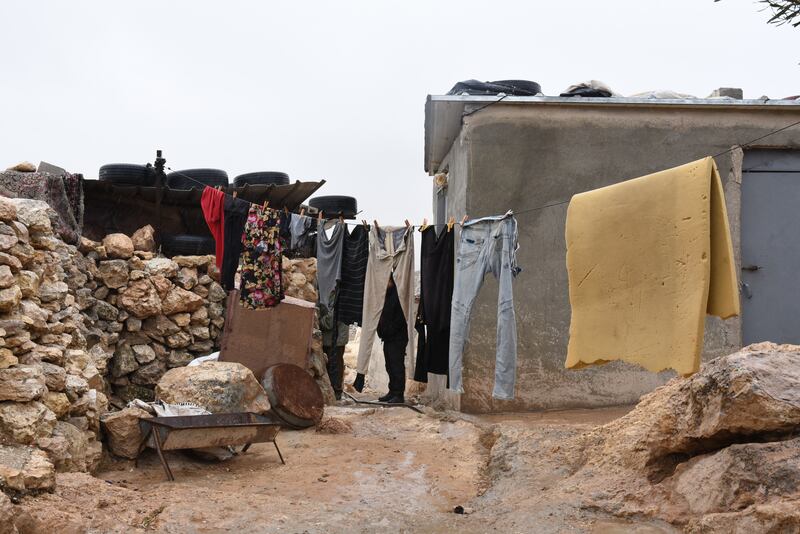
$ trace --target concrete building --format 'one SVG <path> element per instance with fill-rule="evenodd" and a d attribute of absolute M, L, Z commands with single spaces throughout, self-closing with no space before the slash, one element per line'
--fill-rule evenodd
<path fill-rule="evenodd" d="M 673 100 L 612 98 L 507 97 L 500 101 L 494 96 L 428 96 L 425 113 L 425 170 L 435 178 L 433 200 L 436 223 L 444 223 L 452 214 L 457 220 L 504 213 L 508 208 L 518 212 L 520 239 L 519 264 L 524 270 L 514 282 L 519 351 L 516 400 L 504 403 L 491 398 L 494 368 L 497 284 L 489 274 L 473 311 L 468 345 L 464 354 L 464 392 L 457 407 L 466 412 L 517 411 L 628 404 L 668 380 L 675 373 L 654 374 L 621 362 L 580 370 L 564 370 L 570 318 L 564 235 L 567 204 L 572 195 L 714 155 L 724 183 L 735 255 L 742 282 L 743 316 L 725 321 L 708 317 L 703 360 L 734 351 L 744 344 L 764 340 L 800 343 L 800 261 L 800 124 L 763 138 L 743 149 L 736 146 L 800 121 L 800 102 L 722 99 Z"/>

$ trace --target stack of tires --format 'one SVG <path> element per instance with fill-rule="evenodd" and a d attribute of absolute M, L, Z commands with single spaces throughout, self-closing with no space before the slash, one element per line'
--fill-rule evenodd
<path fill-rule="evenodd" d="M 153 186 L 155 182 L 155 169 L 150 165 L 143 165 L 123 163 L 105 164 L 99 169 L 99 181 L 108 182 L 118 185 L 145 186 L 146 187 Z"/>
<path fill-rule="evenodd" d="M 323 216 L 327 218 L 332 218 L 340 216 L 346 219 L 354 219 L 358 212 L 356 199 L 354 197 L 337 195 L 332 195 L 328 196 L 323 196 L 315 197 L 309 200 L 309 206 L 323 212 Z"/>

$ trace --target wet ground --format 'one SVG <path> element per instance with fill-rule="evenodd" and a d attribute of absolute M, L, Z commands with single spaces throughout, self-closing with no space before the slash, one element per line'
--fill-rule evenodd
<path fill-rule="evenodd" d="M 317 533 L 340 532 L 459 532 L 463 534 L 486 532 L 587 532 L 613 534 L 620 532 L 657 533 L 675 532 L 668 525 L 646 521 L 634 522 L 617 520 L 582 506 L 575 498 L 547 490 L 551 482 L 562 476 L 557 453 L 552 452 L 560 440 L 623 415 L 628 409 L 591 410 L 483 416 L 428 412 L 424 416 L 403 408 L 350 407 L 329 408 L 325 416 L 335 418 L 327 426 L 329 433 L 310 430 L 282 432 L 277 439 L 287 463 L 282 466 L 272 444 L 256 444 L 245 454 L 223 463 L 206 463 L 178 453 L 167 453 L 177 481 L 168 483 L 156 455 L 146 452 L 137 466 L 121 464 L 94 477 L 83 474 L 61 474 L 56 493 L 23 499 L 23 532 L 166 532 L 173 533 L 256 532 Z M 467 514 L 453 513 L 456 506 L 462 506 Z"/>

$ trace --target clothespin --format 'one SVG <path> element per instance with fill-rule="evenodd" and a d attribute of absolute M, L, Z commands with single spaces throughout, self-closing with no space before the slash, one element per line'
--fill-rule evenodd
<path fill-rule="evenodd" d="M 405 224 L 408 229 L 409 227 L 410 229 L 411 225 L 407 218 L 405 221 Z"/>
<path fill-rule="evenodd" d="M 267 200 L 266 200 L 263 205 L 263 210 L 265 211 L 267 210 L 269 205 L 269 201 Z"/>
<path fill-rule="evenodd" d="M 365 228 L 368 228 L 368 224 L 366 220 L 362 219 L 362 224 L 363 224 Z"/>
<path fill-rule="evenodd" d="M 424 217 L 423 222 L 420 228 L 420 232 L 423 232 L 428 226 L 428 221 L 426 217 L 425 219 Z"/>
<path fill-rule="evenodd" d="M 379 229 L 380 228 L 378 224 L 377 220 L 375 220 L 373 221 L 376 229 Z"/>
<path fill-rule="evenodd" d="M 304 216 L 305 214 L 305 210 L 306 212 L 305 208 L 301 208 L 300 215 L 300 216 Z"/>
<path fill-rule="evenodd" d="M 238 197 L 238 191 L 234 191 L 232 195 L 234 199 Z"/>
<path fill-rule="evenodd" d="M 465 223 L 468 219 L 468 216 L 465 214 L 460 224 L 463 227 Z"/>
<path fill-rule="evenodd" d="M 323 210 L 319 210 L 318 215 L 318 220 L 321 222 L 323 219 Z"/>
<path fill-rule="evenodd" d="M 455 223 L 455 218 L 452 216 L 451 216 L 448 221 L 447 225 L 448 231 L 451 231 Z"/>

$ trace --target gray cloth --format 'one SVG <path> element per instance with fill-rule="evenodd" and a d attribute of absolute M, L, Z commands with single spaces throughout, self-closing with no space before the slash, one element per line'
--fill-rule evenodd
<path fill-rule="evenodd" d="M 357 373 L 367 375 L 378 324 L 383 310 L 390 274 L 393 277 L 404 316 L 408 325 L 408 340 L 406 352 L 406 366 L 408 375 L 413 376 L 414 363 L 410 356 L 413 352 L 413 340 L 415 320 L 415 287 L 413 227 L 391 227 L 381 228 L 374 225 L 369 234 L 370 246 L 365 284 L 361 334 L 357 364 Z"/>
<path fill-rule="evenodd" d="M 462 375 L 463 351 L 468 334 L 468 325 L 472 307 L 483 283 L 486 274 L 490 272 L 499 280 L 495 377 L 493 397 L 502 400 L 514 399 L 517 353 L 517 342 L 512 280 L 519 271 L 516 264 L 516 252 L 518 248 L 518 234 L 517 223 L 512 214 L 508 213 L 503 216 L 482 218 L 466 223 L 461 232 L 457 255 L 451 317 L 449 352 L 450 358 L 450 389 L 458 393 L 463 393 Z"/>
<path fill-rule="evenodd" d="M 291 236 L 290 243 L 290 250 L 296 250 L 307 246 L 310 236 L 312 227 L 313 219 L 306 216 L 292 213 L 290 221 L 290 232 Z"/>
<path fill-rule="evenodd" d="M 341 276 L 341 270 L 345 228 L 344 223 L 337 222 L 334 226 L 329 238 L 323 224 L 318 228 L 317 239 L 317 282 L 320 313 L 320 329 L 325 330 L 331 329 L 335 326 L 333 316 L 336 299 L 336 293 Z"/>

